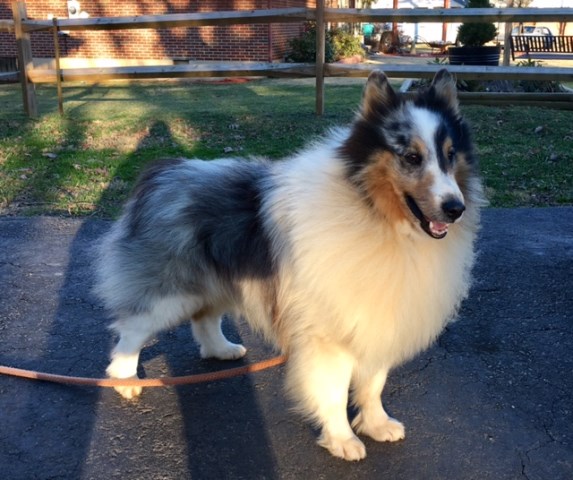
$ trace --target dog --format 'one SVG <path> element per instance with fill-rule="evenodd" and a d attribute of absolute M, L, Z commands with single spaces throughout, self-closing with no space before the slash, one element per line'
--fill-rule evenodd
<path fill-rule="evenodd" d="M 141 174 L 122 215 L 102 240 L 97 269 L 96 291 L 116 319 L 111 328 L 120 336 L 106 373 L 113 378 L 136 377 L 140 349 L 155 333 L 189 320 L 202 357 L 233 360 L 244 356 L 247 349 L 226 339 L 221 330 L 222 314 L 245 317 L 250 325 L 288 356 L 285 388 L 300 412 L 320 428 L 319 443 L 333 455 L 351 461 L 363 459 L 367 450 L 357 434 L 367 435 L 378 441 L 398 441 L 406 436 L 403 424 L 387 415 L 380 398 L 389 371 L 429 346 L 454 316 L 469 289 L 483 192 L 469 129 L 460 112 L 454 79 L 447 70 L 440 70 L 426 89 L 410 99 L 395 92 L 381 70 L 370 73 L 357 114 L 349 127 L 333 130 L 328 136 L 283 161 L 225 159 L 208 161 L 173 158 L 155 163 Z M 141 387 L 117 387 L 124 398 L 138 397 Z M 350 401 L 356 408 L 357 415 L 349 422 L 347 407 Z"/>

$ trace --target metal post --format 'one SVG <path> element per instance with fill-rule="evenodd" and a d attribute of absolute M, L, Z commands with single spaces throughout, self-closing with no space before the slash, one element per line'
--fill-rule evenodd
<path fill-rule="evenodd" d="M 447 34 L 448 24 L 446 23 L 442 23 L 442 41 L 445 45 L 447 41 Z M 445 9 L 449 9 L 450 7 L 451 1 L 449 0 L 444 0 L 444 3 L 443 8 Z"/>
<path fill-rule="evenodd" d="M 392 40 L 393 46 L 399 45 L 399 38 L 398 25 L 396 21 L 392 21 Z M 393 10 L 397 10 L 399 7 L 399 0 L 393 0 Z"/>
<path fill-rule="evenodd" d="M 55 58 L 56 78 L 57 89 L 58 105 L 58 110 L 60 115 L 64 115 L 63 103 L 62 82 L 62 76 L 60 62 L 59 34 L 58 36 L 59 29 L 58 26 L 57 18 L 53 17 L 53 38 Z"/>
<path fill-rule="evenodd" d="M 511 45 L 511 32 L 513 25 L 511 22 L 505 22 L 504 25 L 504 44 L 503 59 L 503 63 L 502 61 L 503 66 L 510 66 L 510 55 L 512 50 Z M 507 3 L 507 8 L 514 8 L 514 0 L 509 0 Z"/>
<path fill-rule="evenodd" d="M 324 75 L 325 53 L 325 40 L 326 42 L 324 15 L 325 1 L 323 0 L 316 0 L 316 58 L 315 62 L 316 74 L 316 114 L 320 116 L 324 115 Z"/>
<path fill-rule="evenodd" d="M 27 19 L 27 14 L 25 2 L 19 1 L 12 1 L 12 8 L 16 41 L 18 56 L 20 81 L 22 89 L 24 110 L 32 118 L 38 117 L 38 107 L 34 84 L 29 81 L 27 73 L 33 66 L 33 60 L 31 47 L 30 34 L 25 30 L 22 22 Z"/>

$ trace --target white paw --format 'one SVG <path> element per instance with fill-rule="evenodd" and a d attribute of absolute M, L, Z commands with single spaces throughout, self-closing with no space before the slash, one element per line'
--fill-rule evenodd
<path fill-rule="evenodd" d="M 374 422 L 370 424 L 365 422 L 362 413 L 359 413 L 352 423 L 353 428 L 355 428 L 356 432 L 367 435 L 379 442 L 392 442 L 404 439 L 405 437 L 405 429 L 402 423 L 390 417 L 389 417 L 384 421 Z"/>
<path fill-rule="evenodd" d="M 360 439 L 353 435 L 352 437 L 344 439 L 336 438 L 323 434 L 318 441 L 319 445 L 329 450 L 329 451 L 333 456 L 341 458 L 348 461 L 358 461 L 366 457 L 366 448 Z"/>
<path fill-rule="evenodd" d="M 226 342 L 226 345 L 218 345 L 217 347 L 211 346 L 202 345 L 200 349 L 200 353 L 202 358 L 216 358 L 222 360 L 235 360 L 241 358 L 245 355 L 247 350 L 243 345 Z"/>
<path fill-rule="evenodd" d="M 142 386 L 117 386 L 113 388 L 124 398 L 129 400 L 136 399 L 142 392 Z M 131 378 L 136 378 L 135 376 Z"/>
<path fill-rule="evenodd" d="M 111 378 L 120 379 L 137 378 L 136 370 L 137 368 L 137 355 L 124 355 L 116 354 L 106 370 L 107 376 Z M 113 388 L 123 397 L 127 399 L 133 399 L 139 396 L 142 391 L 142 387 L 138 386 L 117 386 Z"/>

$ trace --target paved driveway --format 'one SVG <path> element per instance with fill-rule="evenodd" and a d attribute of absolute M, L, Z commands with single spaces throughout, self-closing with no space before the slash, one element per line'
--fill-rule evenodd
<path fill-rule="evenodd" d="M 368 458 L 354 465 L 334 458 L 315 444 L 316 432 L 291 412 L 281 392 L 283 368 L 220 382 L 187 387 L 148 389 L 137 402 L 126 402 L 109 389 L 67 387 L 0 376 L 0 477 L 11 480 L 50 479 L 404 479 L 493 480 L 512 479 L 565 480 L 573 477 L 573 208 L 485 210 L 475 285 L 458 321 L 450 326 L 434 347 L 392 374 L 384 399 L 389 411 L 406 424 L 407 438 L 398 444 L 378 444 L 367 439 Z M 106 328 L 107 317 L 90 293 L 92 244 L 110 224 L 102 221 L 49 218 L 0 218 L 0 364 L 85 376 L 103 376 L 112 337 Z M 196 373 L 221 368 L 220 361 L 200 361 L 188 329 L 184 325 L 150 343 L 142 353 L 142 374 L 149 376 Z M 244 325 L 228 324 L 229 335 L 249 347 L 248 359 L 232 365 L 264 359 L 272 354 Z"/>

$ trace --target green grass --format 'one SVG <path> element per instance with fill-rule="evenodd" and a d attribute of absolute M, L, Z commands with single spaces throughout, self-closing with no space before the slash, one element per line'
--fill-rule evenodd
<path fill-rule="evenodd" d="M 467 115 L 472 123 L 488 197 L 492 205 L 505 207 L 569 205 L 573 204 L 573 151 L 571 147 L 573 140 L 573 112 L 535 108 L 515 107 L 498 108 L 494 107 L 467 107 Z"/>
<path fill-rule="evenodd" d="M 22 111 L 19 85 L 0 85 L 0 214 L 58 214 L 115 216 L 143 165 L 154 159 L 169 156 L 198 157 L 208 159 L 226 156 L 264 156 L 279 158 L 289 154 L 332 126 L 350 121 L 359 102 L 363 83 L 344 85 L 326 85 L 326 115 L 321 118 L 314 116 L 314 86 L 308 83 L 265 80 L 224 84 L 190 82 L 136 83 L 120 82 L 110 85 L 64 87 L 65 117 L 58 116 L 55 87 L 43 85 L 37 89 L 41 116 L 38 120 L 28 120 Z M 573 204 L 573 116 L 571 112 L 530 108 L 464 107 L 464 113 L 472 124 L 490 202 L 493 206 L 546 205 Z"/>

